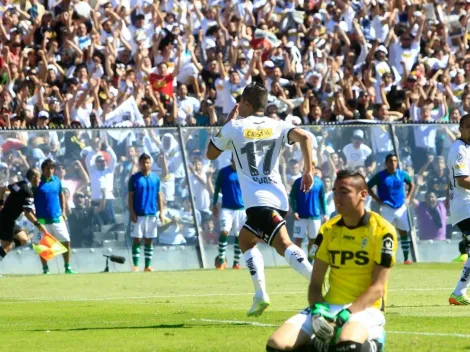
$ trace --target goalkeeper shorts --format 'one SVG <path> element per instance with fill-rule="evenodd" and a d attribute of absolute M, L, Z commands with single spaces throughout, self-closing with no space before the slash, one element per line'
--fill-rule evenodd
<path fill-rule="evenodd" d="M 369 334 L 368 340 L 376 340 L 381 339 L 384 333 L 385 318 L 382 312 L 378 309 L 370 307 L 363 311 L 351 315 L 348 321 L 359 322 L 363 324 L 367 327 Z M 306 308 L 286 321 L 287 324 L 291 324 L 299 328 L 309 336 L 313 337 L 312 316 L 310 312 L 310 308 Z M 350 305 L 330 305 L 330 311 L 335 314 L 341 310 L 348 307 Z"/>

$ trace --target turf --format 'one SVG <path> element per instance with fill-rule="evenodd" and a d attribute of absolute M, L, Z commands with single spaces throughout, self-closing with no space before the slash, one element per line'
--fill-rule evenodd
<path fill-rule="evenodd" d="M 265 342 L 275 328 L 270 325 L 278 325 L 306 305 L 307 282 L 288 268 L 266 269 L 267 283 L 272 305 L 261 318 L 247 318 L 245 314 L 251 303 L 251 280 L 246 270 L 165 272 L 117 274 L 93 274 L 70 276 L 59 275 L 43 276 L 6 276 L 0 279 L 0 303 L 2 328 L 0 332 L 0 351 L 250 351 L 264 351 Z M 388 309 L 386 314 L 388 335 L 386 351 L 468 351 L 470 347 L 470 334 L 468 330 L 470 307 L 450 307 L 447 299 L 460 273 L 462 264 L 423 264 L 395 267 L 390 282 Z M 241 325 L 234 322 L 260 323 L 257 325 Z"/>

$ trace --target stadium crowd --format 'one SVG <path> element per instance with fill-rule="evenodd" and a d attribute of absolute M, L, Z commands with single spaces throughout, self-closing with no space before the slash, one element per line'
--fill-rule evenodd
<path fill-rule="evenodd" d="M 257 0 L 253 1 L 191 0 L 146 0 L 56 1 L 21 0 L 1 3 L 0 39 L 1 43 L 0 126 L 16 129 L 0 133 L 2 149 L 1 182 L 6 183 L 22 177 L 27 169 L 50 157 L 57 162 L 56 171 L 68 192 L 68 218 L 73 242 L 84 247 L 108 238 L 120 239 L 128 216 L 125 211 L 127 180 L 137 169 L 137 159 L 141 152 L 148 152 L 154 160 L 154 169 L 161 178 L 169 222 L 162 226 L 158 241 L 162 244 L 194 243 L 195 234 L 178 132 L 174 129 L 86 130 L 95 127 L 176 126 L 214 126 L 221 123 L 237 102 L 245 86 L 252 80 L 264 84 L 270 92 L 266 114 L 274 119 L 283 119 L 297 125 L 318 125 L 306 127 L 313 135 L 318 176 L 323 180 L 327 194 L 329 216 L 333 211 L 331 188 L 336 172 L 346 166 L 359 169 L 367 178 L 382 169 L 386 154 L 398 150 L 403 167 L 418 185 L 415 202 L 418 223 L 433 228 L 421 231 L 425 239 L 445 239 L 447 215 L 443 207 L 448 181 L 444 156 L 459 134 L 457 125 L 429 124 L 434 121 L 457 123 L 462 115 L 470 112 L 468 29 L 470 2 L 464 0 L 434 1 L 365 1 Z M 216 240 L 218 224 L 211 214 L 213 183 L 218 170 L 230 164 L 231 154 L 214 164 L 202 157 L 209 137 L 215 130 L 207 128 L 183 128 L 181 137 L 188 156 L 188 163 L 198 220 L 207 241 Z M 281 159 L 281 171 L 288 188 L 301 175 L 302 165 L 300 150 L 286 146 Z M 369 125 L 355 128 L 324 125 L 349 120 L 423 123 L 411 126 L 397 126 L 393 135 L 388 125 Z M 83 129 L 53 131 L 60 127 L 79 127 Z M 109 225 L 124 224 L 109 233 Z"/>

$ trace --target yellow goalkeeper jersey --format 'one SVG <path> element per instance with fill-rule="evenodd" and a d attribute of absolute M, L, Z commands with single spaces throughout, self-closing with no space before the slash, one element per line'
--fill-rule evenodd
<path fill-rule="evenodd" d="M 386 267 L 390 267 L 394 264 L 397 246 L 397 237 L 395 228 L 378 214 L 374 212 L 366 212 L 358 227 L 352 229 L 345 226 L 343 218 L 339 215 L 322 225 L 316 240 L 317 249 L 316 258 L 329 264 L 331 270 L 329 277 L 329 289 L 325 297 L 325 301 L 330 304 L 346 304 L 354 302 L 371 284 L 373 271 L 376 264 Z M 376 302 L 373 306 L 384 311 L 385 306 L 386 294 L 385 296 Z"/>

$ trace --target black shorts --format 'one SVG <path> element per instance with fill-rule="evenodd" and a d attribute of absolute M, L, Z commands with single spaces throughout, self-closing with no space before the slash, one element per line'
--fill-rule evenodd
<path fill-rule="evenodd" d="M 284 218 L 288 212 L 269 207 L 261 206 L 259 207 L 253 207 L 246 209 L 247 220 L 244 227 L 256 236 L 264 241 L 270 246 L 275 236 L 281 227 L 286 224 Z"/>
<path fill-rule="evenodd" d="M 0 216 L 0 239 L 4 241 L 11 242 L 13 242 L 13 236 L 24 230 L 15 224 L 17 223 L 14 221 L 3 219 Z"/>
<path fill-rule="evenodd" d="M 461 231 L 464 238 L 470 240 L 470 218 L 467 218 L 457 223 L 457 225 L 460 230 Z"/>
<path fill-rule="evenodd" d="M 459 244 L 459 250 L 461 254 L 469 253 L 470 251 L 470 218 L 467 218 L 457 223 L 457 227 L 459 228 L 462 233 L 463 239 Z"/>

